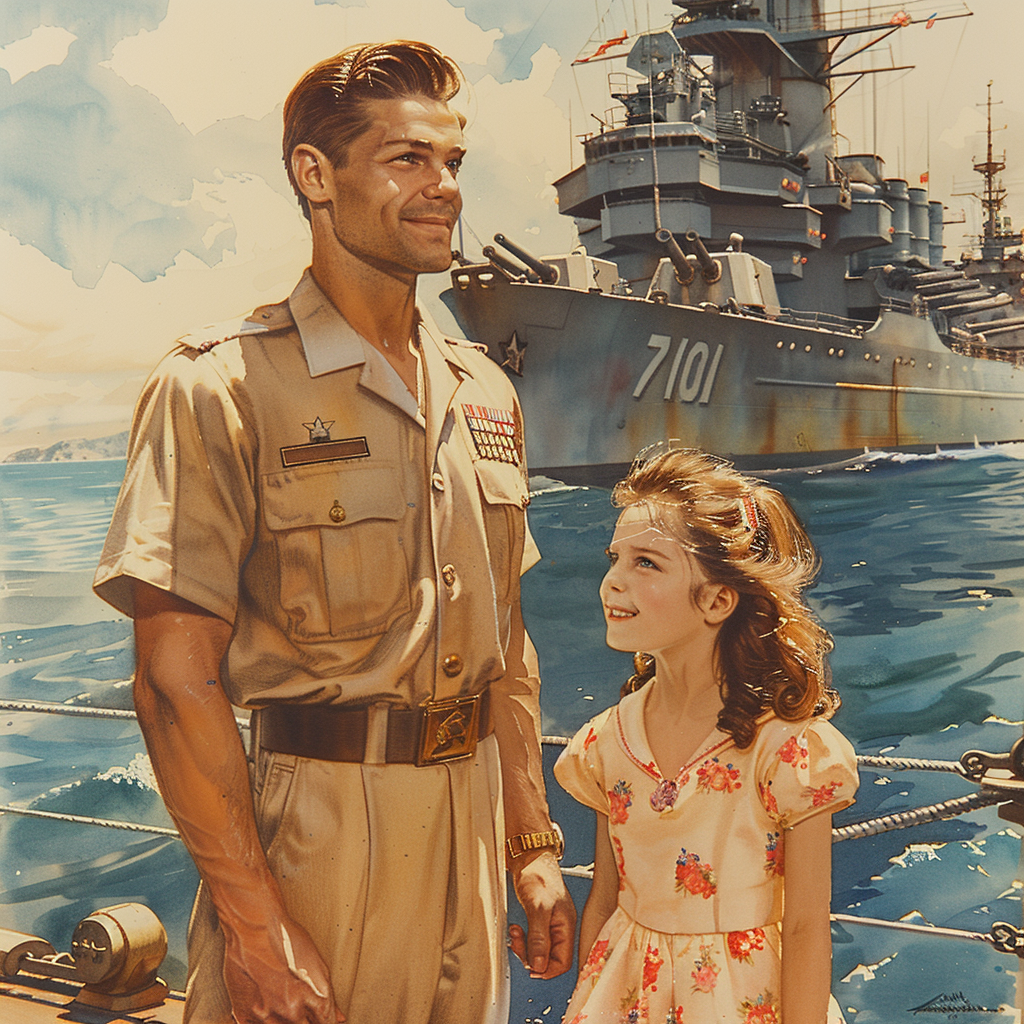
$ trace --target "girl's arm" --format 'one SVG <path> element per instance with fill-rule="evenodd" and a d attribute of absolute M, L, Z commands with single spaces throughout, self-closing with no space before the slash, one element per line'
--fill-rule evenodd
<path fill-rule="evenodd" d="M 581 971 L 602 927 L 615 910 L 618 902 L 619 882 L 617 865 L 609 834 L 608 817 L 597 812 L 593 882 L 583 912 L 580 925 L 578 966 Z"/>
<path fill-rule="evenodd" d="M 831 981 L 830 897 L 831 893 L 831 814 L 823 812 L 802 821 L 785 832 L 784 845 L 785 869 L 785 890 L 782 929 L 782 1008 L 786 1024 L 822 1024 L 826 1021 Z"/>

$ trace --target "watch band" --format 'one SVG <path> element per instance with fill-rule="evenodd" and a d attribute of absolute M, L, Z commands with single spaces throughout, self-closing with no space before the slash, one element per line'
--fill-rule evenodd
<path fill-rule="evenodd" d="M 561 861 L 564 850 L 564 840 L 562 832 L 558 824 L 553 822 L 550 830 L 512 835 L 506 841 L 506 848 L 510 858 L 515 859 L 527 852 L 548 848 L 553 848 L 557 859 Z"/>

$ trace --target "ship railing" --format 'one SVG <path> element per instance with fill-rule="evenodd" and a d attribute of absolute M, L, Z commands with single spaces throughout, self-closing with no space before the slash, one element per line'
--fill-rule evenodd
<path fill-rule="evenodd" d="M 990 779 L 990 769 L 1024 770 L 1024 742 L 1023 738 L 1005 755 L 995 755 L 982 751 L 967 751 L 959 761 L 857 754 L 857 766 L 892 771 L 935 771 L 955 774 L 982 787 L 979 791 L 933 804 L 880 816 L 832 829 L 832 843 L 880 834 L 929 822 L 949 819 L 1007 801 L 1007 789 L 1015 780 Z M 995 922 L 988 933 L 833 913 L 830 917 L 835 924 L 887 928 L 957 939 L 986 942 L 998 951 L 1016 954 L 1024 962 L 1024 930 L 1005 922 Z M 148 834 L 180 840 L 180 834 L 173 828 L 5 804 L 0 806 L 0 818 L 7 814 L 45 820 Z M 0 699 L 0 712 L 18 711 L 121 720 L 137 718 L 135 711 L 38 701 Z M 593 879 L 593 863 L 561 866 L 565 876 Z M 542 745 L 563 748 L 569 744 L 568 736 L 546 735 L 541 737 Z M 249 723 L 246 718 L 236 718 L 239 730 L 248 731 Z M 1020 809 L 1015 799 L 1011 797 L 1016 809 Z"/>
<path fill-rule="evenodd" d="M 870 819 L 833 829 L 833 842 L 895 830 L 931 821 L 948 819 L 1008 799 L 1000 792 L 979 792 L 940 803 Z M 131 710 L 15 699 L 1 699 L 0 711 L 38 713 L 87 718 L 137 721 L 137 713 Z M 935 771 L 955 774 L 972 781 L 977 781 L 977 770 L 971 775 L 961 762 L 937 759 L 903 758 L 878 755 L 857 755 L 858 766 L 869 768 L 881 768 L 888 771 Z M 0 814 L 4 813 L 96 825 L 167 836 L 178 836 L 176 830 L 161 826 L 137 824 L 41 810 L 13 805 L 0 805 Z M 543 745 L 551 747 L 566 747 L 570 741 L 567 736 L 545 735 L 540 738 Z M 249 732 L 249 719 L 239 716 L 235 721 L 241 732 Z"/>
<path fill-rule="evenodd" d="M 853 336 L 860 336 L 869 325 L 864 322 L 822 311 L 804 310 L 782 307 L 774 320 L 796 325 L 837 332 Z"/>
<path fill-rule="evenodd" d="M 897 25 L 896 16 L 881 16 L 877 5 L 864 2 L 861 6 L 840 4 L 837 9 L 800 15 L 780 15 L 775 20 L 777 28 L 783 33 L 813 31 L 837 32 L 878 25 Z M 932 0 L 922 3 L 918 0 L 906 0 L 900 13 L 907 17 L 906 25 L 912 21 L 927 22 L 930 16 L 938 15 L 943 18 L 962 16 L 968 9 L 965 3 L 948 1 L 936 3 Z"/>
<path fill-rule="evenodd" d="M 891 295 L 883 295 L 878 301 L 878 308 L 880 312 L 893 313 L 901 313 L 905 316 L 915 316 L 926 320 L 929 312 L 923 306 L 917 305 L 907 299 L 898 299 Z"/>
<path fill-rule="evenodd" d="M 957 354 L 973 358 L 979 358 L 1008 363 L 1017 368 L 1024 368 L 1024 348 L 1002 348 L 983 344 L 974 339 L 970 340 L 955 338 L 949 342 L 950 349 Z"/>
<path fill-rule="evenodd" d="M 851 187 L 849 175 L 843 167 L 829 154 L 825 154 L 826 170 L 826 180 L 828 183 L 838 185 L 841 190 L 849 194 Z"/>

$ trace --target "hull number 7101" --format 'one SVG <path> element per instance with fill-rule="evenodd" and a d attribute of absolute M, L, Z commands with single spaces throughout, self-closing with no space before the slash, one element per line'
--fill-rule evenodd
<path fill-rule="evenodd" d="M 683 402 L 708 404 L 724 348 L 724 344 L 718 344 L 712 357 L 708 343 L 700 340 L 690 345 L 688 338 L 680 338 L 664 388 L 663 398 L 670 401 L 674 397 Z M 633 392 L 633 398 L 640 399 L 671 349 L 672 340 L 669 335 L 651 334 L 647 347 L 656 351 L 641 375 Z"/>

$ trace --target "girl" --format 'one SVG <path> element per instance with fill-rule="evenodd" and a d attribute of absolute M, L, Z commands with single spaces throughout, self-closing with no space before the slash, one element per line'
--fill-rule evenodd
<path fill-rule="evenodd" d="M 825 656 L 832 643 L 799 595 L 818 569 L 815 551 L 784 497 L 703 452 L 660 446 L 643 451 L 613 493 L 613 503 L 622 509 L 608 553 L 611 565 L 600 587 L 610 647 L 635 652 L 635 674 L 623 687 L 622 700 L 583 727 L 560 757 L 554 772 L 566 791 L 598 813 L 593 885 L 580 923 L 580 975 L 564 1019 L 570 1024 L 609 1022 L 777 1024 L 824 1024 L 829 1000 L 831 950 L 829 925 L 831 812 L 851 804 L 858 782 L 853 749 L 827 721 L 839 702 L 827 683 Z"/>

